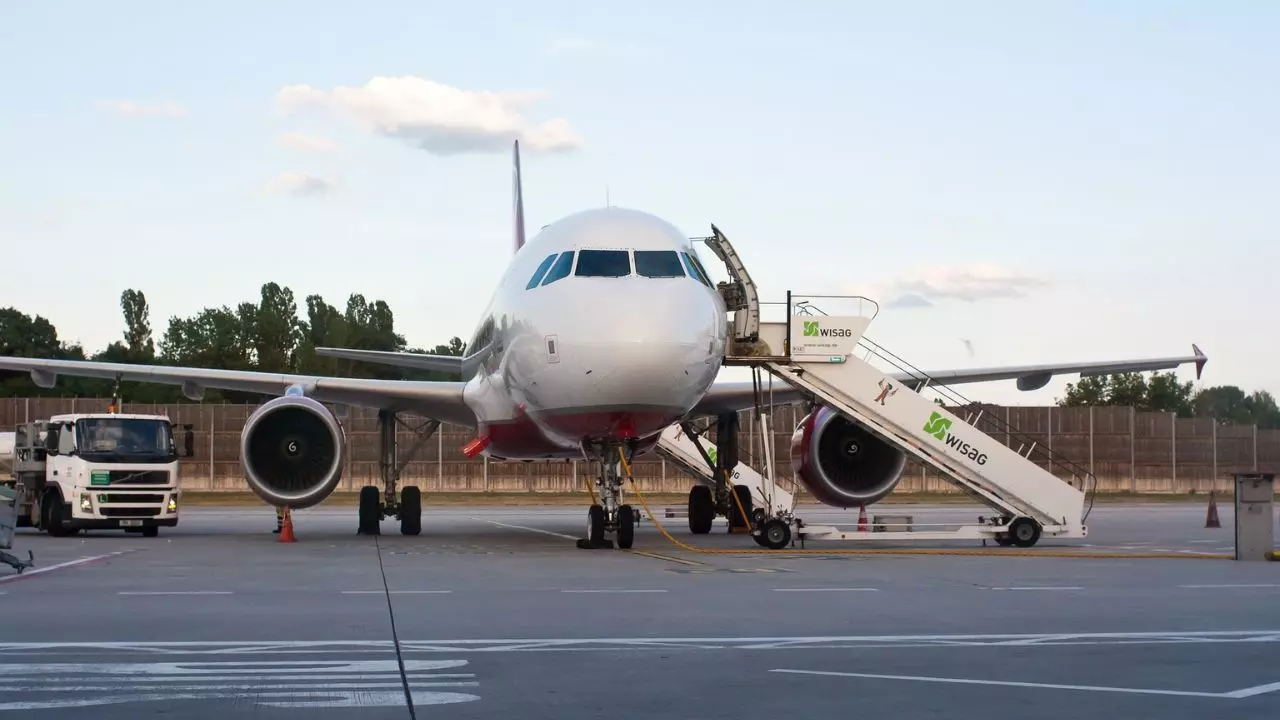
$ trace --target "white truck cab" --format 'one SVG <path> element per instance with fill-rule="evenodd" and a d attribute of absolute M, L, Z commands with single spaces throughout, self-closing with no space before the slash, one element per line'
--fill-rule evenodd
<path fill-rule="evenodd" d="M 20 424 L 14 437 L 13 472 L 20 526 L 35 526 L 55 536 L 69 535 L 84 529 L 123 529 L 154 537 L 161 526 L 175 526 L 178 521 L 178 450 L 169 418 L 162 415 L 92 413 L 55 415 L 47 420 Z M 191 453 L 189 443 L 184 456 Z"/>

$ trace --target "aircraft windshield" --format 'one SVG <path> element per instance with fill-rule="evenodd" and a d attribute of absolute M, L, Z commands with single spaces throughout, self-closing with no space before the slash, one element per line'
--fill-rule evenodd
<path fill-rule="evenodd" d="M 683 277 L 685 274 L 676 251 L 646 251 L 636 250 L 635 255 L 635 267 L 638 274 L 645 277 L 654 278 Z"/>
<path fill-rule="evenodd" d="M 631 274 L 631 266 L 629 254 L 626 250 L 579 250 L 575 275 L 586 277 L 623 277 Z"/>
<path fill-rule="evenodd" d="M 175 452 L 170 424 L 162 420 L 115 418 L 95 418 L 76 421 L 76 444 L 78 452 L 83 455 L 126 455 L 167 456 Z"/>

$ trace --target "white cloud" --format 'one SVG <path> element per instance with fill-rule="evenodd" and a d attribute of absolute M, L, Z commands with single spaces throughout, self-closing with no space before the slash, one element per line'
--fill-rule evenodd
<path fill-rule="evenodd" d="M 377 134 L 404 140 L 428 152 L 441 155 L 506 151 L 514 140 L 520 139 L 523 147 L 533 151 L 564 152 L 581 147 L 581 141 L 562 117 L 536 125 L 527 122 L 520 111 L 542 97 L 542 93 L 471 91 L 412 76 L 390 77 L 378 76 L 359 87 L 342 86 L 326 92 L 306 85 L 287 86 L 278 91 L 275 100 L 278 111 L 290 113 L 313 107 L 336 111 Z"/>
<path fill-rule="evenodd" d="M 298 133 L 285 133 L 278 136 L 277 141 L 281 146 L 296 149 L 318 152 L 335 152 L 339 148 L 334 142 L 326 138 Z"/>
<path fill-rule="evenodd" d="M 283 193 L 298 197 L 318 195 L 326 193 L 334 189 L 337 184 L 336 180 L 303 173 L 288 172 L 282 174 L 270 182 L 267 189 L 272 192 Z"/>
<path fill-rule="evenodd" d="M 185 117 L 189 114 L 186 109 L 171 102 L 164 102 L 154 105 L 143 105 L 130 100 L 108 100 L 95 103 L 99 109 L 127 116 L 150 116 Z"/>
<path fill-rule="evenodd" d="M 924 268 L 876 285 L 853 289 L 880 302 L 886 307 L 905 308 L 930 307 L 947 300 L 970 302 L 992 299 L 1025 297 L 1036 288 L 1049 286 L 1050 282 L 1047 278 L 991 264 L 973 264 L 965 266 Z"/>

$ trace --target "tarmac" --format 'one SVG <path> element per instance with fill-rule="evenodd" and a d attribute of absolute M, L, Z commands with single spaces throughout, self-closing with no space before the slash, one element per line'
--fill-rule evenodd
<path fill-rule="evenodd" d="M 294 513 L 295 543 L 279 543 L 268 508 L 190 508 L 156 539 L 105 530 L 57 539 L 23 529 L 15 536 L 14 554 L 34 552 L 37 565 L 20 576 L 0 565 L 1 718 L 129 718 L 162 713 L 191 718 L 406 718 L 431 716 L 457 718 L 752 718 L 845 716 L 974 719 L 1011 714 L 1053 717 L 1280 718 L 1280 563 L 1223 560 L 1233 549 L 1232 507 L 1219 505 L 1222 528 L 1206 529 L 1204 504 L 1097 505 L 1084 541 L 1040 540 L 1037 557 L 1006 557 L 1008 551 L 971 542 L 944 544 L 978 554 L 853 555 L 764 551 L 720 525 L 709 536 L 691 536 L 683 519 L 658 517 L 677 539 L 702 548 L 761 550 L 754 554 L 694 553 L 675 547 L 645 519 L 632 551 L 577 549 L 574 540 L 585 533 L 585 508 L 426 508 L 421 536 L 401 536 L 394 520 L 385 520 L 381 537 L 356 536 L 355 508 L 323 507 Z M 918 522 L 972 521 L 983 509 L 954 506 L 875 507 L 873 514 L 910 514 Z M 812 523 L 857 521 L 847 513 L 807 509 Z M 809 542 L 808 549 L 846 551 L 863 545 Z"/>

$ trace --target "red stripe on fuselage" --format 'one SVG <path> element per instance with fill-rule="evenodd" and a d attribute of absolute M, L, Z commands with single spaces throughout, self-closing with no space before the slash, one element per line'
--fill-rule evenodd
<path fill-rule="evenodd" d="M 510 421 L 480 423 L 479 434 L 488 438 L 487 454 L 508 459 L 539 459 L 549 457 L 579 457 L 581 452 L 578 442 L 585 438 L 608 441 L 639 440 L 639 449 L 649 450 L 656 442 L 661 431 L 679 420 L 683 413 L 673 408 L 663 409 L 580 411 L 541 414 L 538 421 L 524 414 Z M 548 427 L 549 433 L 544 431 L 543 426 Z"/>

